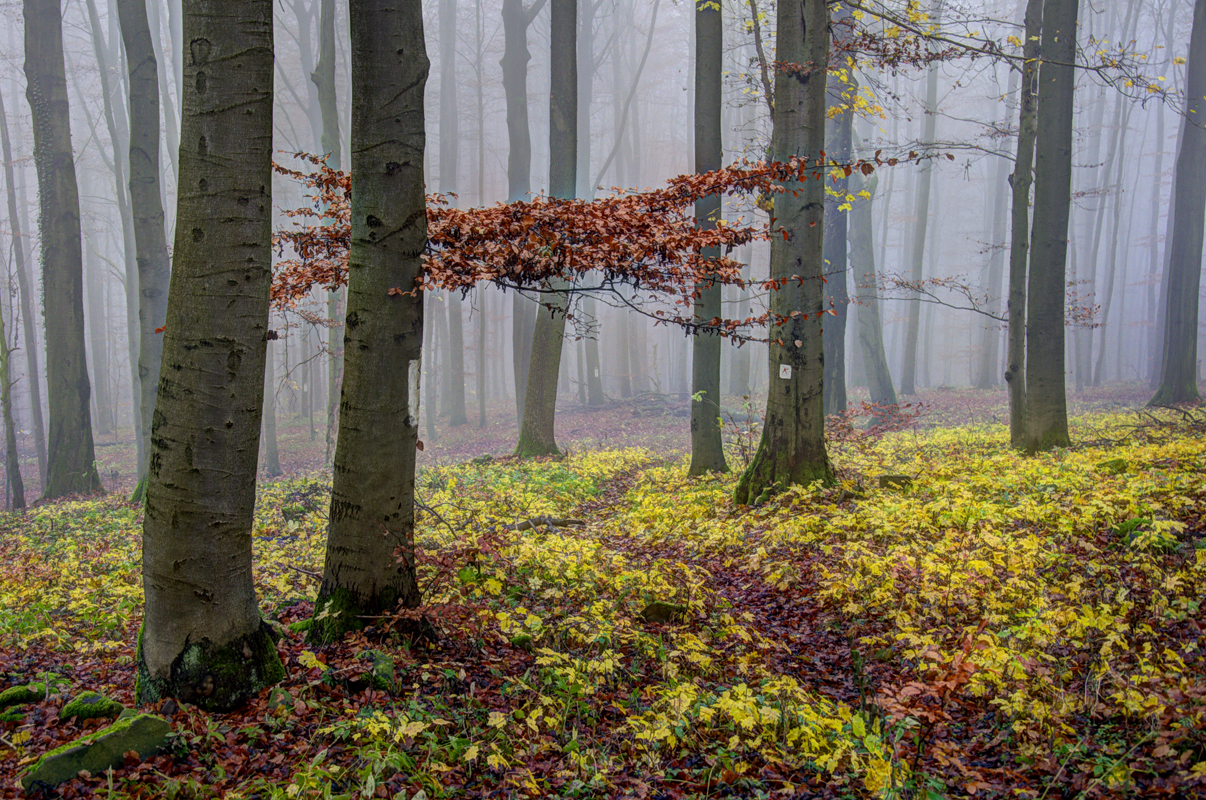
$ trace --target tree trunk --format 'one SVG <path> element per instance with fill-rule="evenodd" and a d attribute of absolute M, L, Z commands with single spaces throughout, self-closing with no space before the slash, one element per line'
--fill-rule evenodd
<path fill-rule="evenodd" d="M 1080 0 L 1046 0 L 1043 25 L 1038 118 L 1041 122 L 1036 139 L 1035 192 L 1031 263 L 1027 290 L 1026 399 L 1024 450 L 1031 453 L 1069 446 L 1065 377 L 1065 293 L 1071 189 L 1075 70 L 1077 21 Z"/>
<path fill-rule="evenodd" d="M 1005 244 L 1008 203 L 1008 163 L 1006 158 L 998 157 L 993 169 L 990 188 L 992 229 L 990 244 L 991 252 L 987 268 L 987 279 L 985 285 L 988 301 L 988 312 L 999 316 L 1001 311 L 1000 295 L 1005 273 Z M 1000 379 L 998 371 L 1000 358 L 1000 327 L 996 320 L 987 320 L 982 331 L 978 363 L 975 375 L 975 387 L 981 389 L 991 389 L 998 387 Z M 1002 128 L 1008 127 L 1008 108 L 1002 123 Z"/>
<path fill-rule="evenodd" d="M 753 505 L 793 484 L 830 483 L 835 479 L 824 441 L 822 313 L 822 296 L 825 188 L 822 179 L 785 184 L 786 191 L 775 196 L 776 234 L 772 240 L 770 279 L 785 282 L 771 297 L 771 311 L 781 315 L 802 312 L 786 324 L 770 330 L 769 349 L 770 379 L 766 416 L 759 448 L 736 488 L 735 502 Z M 829 21 L 826 3 L 821 0 L 780 0 L 777 12 L 777 59 L 784 63 L 806 65 L 811 70 L 776 74 L 772 154 L 775 161 L 786 161 L 794 156 L 811 161 L 818 158 L 825 147 L 826 81 L 829 53 Z M 788 280 L 798 275 L 803 281 Z"/>
<path fill-rule="evenodd" d="M 0 314 L 0 402 L 5 430 L 5 459 L 7 483 L 10 490 L 12 500 L 10 508 L 21 509 L 26 507 L 23 479 L 20 470 L 20 456 L 17 448 L 16 425 L 12 409 L 12 381 L 10 375 L 10 358 L 11 352 L 8 343 L 3 316 Z"/>
<path fill-rule="evenodd" d="M 851 180 L 840 171 L 836 183 L 829 183 L 833 188 L 833 195 L 827 192 L 825 222 L 826 227 L 824 257 L 826 278 L 823 297 L 824 307 L 833 313 L 824 320 L 823 333 L 825 373 L 824 382 L 825 414 L 842 414 L 847 410 L 846 363 L 845 343 L 849 312 L 848 228 L 849 224 L 847 196 Z M 854 98 L 858 91 L 858 83 L 850 69 L 845 80 L 831 73 L 827 79 L 829 113 L 835 113 L 829 123 L 827 158 L 840 164 L 850 162 L 852 151 Z M 833 6 L 832 19 L 836 46 L 850 36 L 850 9 L 841 2 Z"/>
<path fill-rule="evenodd" d="M 27 97 L 33 114 L 34 156 L 39 186 L 39 207 L 45 303 L 49 424 L 47 477 L 42 498 L 51 499 L 77 493 L 89 493 L 103 490 L 96 468 L 90 416 L 90 391 L 85 358 L 83 295 L 83 269 L 78 191 L 70 135 L 59 0 L 24 0 Z"/>
<path fill-rule="evenodd" d="M 439 182 L 441 194 L 456 194 L 458 190 L 459 148 L 459 114 L 456 69 L 456 34 L 457 12 L 456 0 L 439 0 L 440 77 Z M 461 296 L 449 292 L 446 296 L 449 331 L 449 357 L 445 373 L 449 394 L 446 400 L 450 414 L 449 423 L 454 426 L 468 424 L 465 398 L 464 341 L 464 328 Z M 455 206 L 457 199 L 452 197 L 451 201 Z"/>
<path fill-rule="evenodd" d="M 33 311 L 32 293 L 28 278 L 24 237 L 17 201 L 12 152 L 5 107 L 0 95 L 0 155 L 3 159 L 7 198 L 8 218 L 12 239 L 14 266 L 19 286 L 22 329 L 25 345 L 26 360 L 35 448 L 37 453 L 40 485 L 45 486 L 47 461 L 45 432 L 41 399 L 39 358 Z"/>
<path fill-rule="evenodd" d="M 271 274 L 272 194 L 273 18 L 270 0 L 194 0 L 185 7 L 184 39 L 190 43 L 184 82 L 177 233 L 168 302 L 163 362 L 152 431 L 143 534 L 144 622 L 138 645 L 137 702 L 146 704 L 168 695 L 210 710 L 228 710 L 285 676 L 270 630 L 261 617 L 252 576 L 252 529 L 262 409 Z"/>
<path fill-rule="evenodd" d="M 559 454 L 554 435 L 556 400 L 568 300 L 569 284 L 561 279 L 548 282 L 547 288 L 553 290 L 536 320 L 523 416 L 516 452 L 517 457 L 534 457 Z M 577 142 L 577 21 L 577 0 L 552 0 L 551 45 L 550 140 L 550 196 L 558 198 L 573 198 L 576 190 Z"/>
<path fill-rule="evenodd" d="M 917 179 L 916 196 L 914 207 L 917 217 L 913 235 L 911 259 L 911 280 L 919 284 L 924 278 L 924 261 L 934 169 L 934 158 L 927 158 Z M 909 303 L 900 394 L 911 397 L 916 394 L 916 376 L 921 317 L 921 300 L 916 300 Z M 936 139 L 939 66 L 931 65 L 927 74 L 926 114 L 922 142 L 924 146 L 932 147 Z M 940 24 L 943 11 L 944 0 L 933 0 L 931 14 L 935 24 Z"/>
<path fill-rule="evenodd" d="M 139 338 L 137 371 L 141 406 L 137 411 L 142 448 L 138 471 L 140 488 L 144 486 L 152 423 L 162 357 L 163 336 L 161 332 L 166 316 L 170 263 L 167 249 L 161 187 L 159 85 L 158 72 L 145 5 L 141 0 L 118 0 L 117 4 L 128 67 L 130 132 L 129 183 L 137 268 Z"/>
<path fill-rule="evenodd" d="M 1175 215 L 1164 280 L 1167 300 L 1159 387 L 1148 405 L 1164 405 L 1201 402 L 1197 385 L 1197 355 L 1198 317 L 1204 230 L 1206 226 L 1206 132 L 1202 121 L 1206 116 L 1206 0 L 1196 0 L 1187 72 L 1186 104 L 1174 177 Z"/>
<path fill-rule="evenodd" d="M 390 296 L 390 288 L 416 286 L 427 238 L 423 171 L 425 142 L 423 97 L 429 66 L 424 45 L 421 0 L 366 0 L 351 5 L 353 126 L 351 131 L 353 184 L 345 367 L 326 556 L 311 641 L 329 641 L 364 624 L 364 617 L 403 607 L 415 608 L 420 600 L 414 561 L 414 485 L 420 416 L 421 351 L 424 327 L 422 294 Z"/>
<path fill-rule="evenodd" d="M 270 337 L 267 345 L 265 361 L 263 426 L 265 471 L 268 477 L 279 477 L 283 471 L 280 464 L 277 430 L 276 407 L 276 385 L 274 361 Z"/>
<path fill-rule="evenodd" d="M 108 435 L 114 431 L 114 417 L 109 380 L 108 337 L 105 329 L 106 315 L 105 310 L 104 279 L 94 257 L 85 259 L 87 263 L 85 276 L 88 297 L 86 319 L 91 347 L 92 370 L 90 383 L 94 389 L 94 401 L 96 413 L 96 431 L 98 435 Z"/>
<path fill-rule="evenodd" d="M 1025 420 L 1027 397 L 1026 370 L 1026 320 L 1027 288 L 1030 253 L 1030 194 L 1034 178 L 1034 158 L 1037 134 L 1038 94 L 1038 59 L 1041 52 L 1040 38 L 1043 27 L 1043 0 L 1028 0 L 1025 15 L 1025 39 L 1019 109 L 1019 130 L 1014 172 L 1010 179 L 1012 195 L 1008 307 L 1008 364 L 1004 377 L 1009 387 L 1011 445 L 1016 448 L 1024 447 Z"/>
<path fill-rule="evenodd" d="M 849 239 L 850 245 L 850 265 L 858 301 L 857 308 L 858 335 L 869 390 L 871 403 L 880 406 L 897 405 L 897 398 L 893 385 L 883 341 L 883 326 L 878 294 L 878 281 L 875 262 L 872 212 L 878 181 L 876 174 L 864 178 L 856 170 L 849 189 L 857 198 L 850 213 Z M 865 190 L 870 196 L 864 200 L 859 194 Z"/>
<path fill-rule="evenodd" d="M 722 166 L 723 140 L 721 121 L 723 53 L 723 18 L 720 5 L 712 0 L 695 0 L 695 103 L 694 118 L 695 140 L 695 171 L 700 174 L 718 169 Z M 720 426 L 721 408 L 720 358 L 723 339 L 713 330 L 697 331 L 692 338 L 691 462 L 688 475 L 695 476 L 716 472 L 727 472 Z M 695 285 L 694 319 L 697 324 L 706 325 L 722 316 L 722 288 L 717 282 L 705 281 Z M 695 213 L 701 230 L 714 230 L 722 216 L 721 197 L 713 194 L 696 202 Z M 703 252 L 706 257 L 717 258 L 720 254 L 716 247 Z"/>

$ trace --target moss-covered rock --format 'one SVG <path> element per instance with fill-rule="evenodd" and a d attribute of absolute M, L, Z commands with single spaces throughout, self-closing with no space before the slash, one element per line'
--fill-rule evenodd
<path fill-rule="evenodd" d="M 21 778 L 22 786 L 27 792 L 35 788 L 52 787 L 76 777 L 82 769 L 96 775 L 124 763 L 124 754 L 133 750 L 140 758 L 145 759 L 159 752 L 166 742 L 172 728 L 167 721 L 151 715 L 135 715 L 121 719 L 109 726 L 42 755 Z"/>
<path fill-rule="evenodd" d="M 0 693 L 0 710 L 12 706 L 42 701 L 48 694 L 46 684 L 41 682 L 11 687 Z"/>
<path fill-rule="evenodd" d="M 19 724 L 25 721 L 25 712 L 14 706 L 0 712 L 0 723 L 14 723 Z"/>
<path fill-rule="evenodd" d="M 64 705 L 60 712 L 60 720 L 67 720 L 73 717 L 80 721 L 91 719 L 117 717 L 122 711 L 124 707 L 118 702 L 101 694 L 89 691 L 81 694 Z"/>
<path fill-rule="evenodd" d="M 393 658 L 379 650 L 370 650 L 364 652 L 359 656 L 363 659 L 372 661 L 371 679 L 374 688 L 379 690 L 393 692 L 397 689 L 397 679 L 396 666 Z"/>
<path fill-rule="evenodd" d="M 299 633 L 303 633 L 309 631 L 312 626 L 314 621 L 313 618 L 306 618 L 294 622 L 288 625 L 287 628 L 290 632 Z"/>
<path fill-rule="evenodd" d="M 912 476 L 896 474 L 883 474 L 878 477 L 878 482 L 881 489 L 907 489 L 912 485 L 914 480 Z"/>
<path fill-rule="evenodd" d="M 1129 468 L 1129 464 L 1127 460 L 1122 458 L 1115 458 L 1100 462 L 1096 465 L 1097 471 L 1111 475 L 1119 475 L 1127 472 Z"/>
<path fill-rule="evenodd" d="M 274 711 L 281 708 L 292 709 L 295 702 L 294 697 L 286 690 L 280 687 L 276 687 L 270 692 L 268 697 L 267 706 L 270 711 Z"/>

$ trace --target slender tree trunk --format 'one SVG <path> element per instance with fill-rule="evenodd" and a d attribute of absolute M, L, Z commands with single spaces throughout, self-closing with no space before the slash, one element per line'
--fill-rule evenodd
<path fill-rule="evenodd" d="M 273 38 L 272 3 L 268 0 L 192 0 L 185 10 L 184 37 L 190 44 L 184 80 L 178 221 L 164 341 L 163 366 L 152 431 L 143 534 L 144 622 L 138 645 L 138 703 L 169 696 L 212 710 L 228 710 L 285 675 L 270 630 L 261 617 L 252 576 L 252 529 L 262 408 L 271 278 Z"/>
<path fill-rule="evenodd" d="M 988 300 L 987 311 L 998 316 L 1002 311 L 1000 299 L 1005 273 L 1005 245 L 1008 205 L 1008 160 L 1003 157 L 998 157 L 993 168 L 990 191 L 992 196 L 991 203 L 992 233 L 990 243 L 991 252 L 987 269 L 987 278 L 985 288 Z M 1000 327 L 994 319 L 985 323 L 981 336 L 979 359 L 975 374 L 975 387 L 981 389 L 989 389 L 997 387 L 1000 381 L 998 370 L 1000 358 Z M 1004 129 L 1009 121 L 1007 115 L 1001 124 Z"/>
<path fill-rule="evenodd" d="M 401 606 L 415 608 L 420 600 L 414 564 L 414 486 L 420 415 L 420 383 L 424 314 L 422 294 L 390 296 L 391 287 L 413 287 L 421 272 L 427 236 L 424 187 L 424 88 L 430 67 L 424 45 L 421 0 L 364 0 L 351 5 L 352 55 L 352 195 L 346 355 L 326 557 L 311 639 L 324 642 L 364 625 L 364 618 Z"/>
<path fill-rule="evenodd" d="M 96 412 L 96 431 L 98 435 L 108 435 L 114 431 L 114 415 L 109 384 L 108 339 L 105 329 L 104 283 L 100 268 L 95 262 L 95 258 L 86 258 L 85 276 L 88 296 L 86 320 L 91 345 L 92 367 L 91 383 L 94 388 L 94 401 Z"/>
<path fill-rule="evenodd" d="M 695 22 L 695 171 L 700 174 L 718 169 L 723 165 L 723 135 L 721 122 L 723 51 L 723 18 L 720 5 L 713 0 L 696 0 Z M 720 360 L 723 340 L 715 331 L 697 331 L 692 338 L 691 462 L 688 475 L 697 476 L 712 472 L 727 472 L 720 426 L 721 404 Z M 709 325 L 712 320 L 721 318 L 722 287 L 718 283 L 705 281 L 695 285 L 694 317 L 697 324 Z M 715 230 L 722 216 L 721 196 L 715 195 L 696 201 L 695 212 L 701 230 Z M 703 252 L 706 257 L 719 258 L 719 250 L 715 248 Z"/>
<path fill-rule="evenodd" d="M 1187 72 L 1186 104 L 1174 181 L 1175 215 L 1164 280 L 1167 298 L 1160 383 L 1149 405 L 1166 405 L 1182 403 L 1199 403 L 1201 399 L 1197 385 L 1197 355 L 1198 321 L 1204 230 L 1206 226 L 1206 129 L 1203 121 L 1206 117 L 1206 0 L 1196 0 Z"/>
<path fill-rule="evenodd" d="M 1122 223 L 1123 198 L 1122 185 L 1124 167 L 1126 160 L 1123 156 L 1126 151 L 1126 134 L 1130 120 L 1130 110 L 1133 106 L 1128 103 L 1120 119 L 1119 144 L 1115 161 L 1109 165 L 1115 167 L 1114 186 L 1116 187 L 1112 212 L 1112 221 L 1110 235 L 1110 249 L 1107 263 L 1105 296 L 1103 301 L 1101 322 L 1103 327 L 1098 354 L 1094 367 L 1092 383 L 1096 387 L 1102 383 L 1107 346 L 1108 325 L 1114 299 L 1119 245 Z M 1122 328 L 1123 322 L 1120 316 L 1118 327 Z"/>
<path fill-rule="evenodd" d="M 1026 409 L 1023 449 L 1031 453 L 1069 446 L 1065 376 L 1065 293 L 1071 189 L 1075 70 L 1077 21 L 1080 0 L 1046 0 L 1042 39 L 1043 60 L 1040 67 L 1039 127 L 1036 140 L 1035 195 L 1031 261 L 1027 292 Z"/>
<path fill-rule="evenodd" d="M 934 170 L 934 158 L 928 158 L 922 166 L 917 181 L 914 209 L 917 217 L 913 235 L 911 259 L 911 281 L 919 284 L 924 278 L 924 262 Z M 919 299 L 909 303 L 900 394 L 910 396 L 916 395 L 916 377 L 921 317 L 921 303 Z M 939 66 L 934 65 L 929 68 L 927 75 L 926 115 L 924 122 L 923 145 L 932 146 L 936 139 Z M 936 24 L 941 22 L 944 0 L 933 0 L 931 15 Z"/>
<path fill-rule="evenodd" d="M 784 281 L 784 285 L 771 296 L 771 311 L 786 316 L 798 311 L 801 315 L 770 331 L 769 357 L 770 375 L 766 416 L 759 448 L 736 488 L 735 502 L 751 505 L 790 485 L 807 485 L 815 481 L 831 483 L 834 477 L 824 441 L 823 379 L 824 371 L 821 325 L 824 229 L 824 181 L 815 179 L 784 185 L 788 191 L 775 196 L 776 233 L 772 240 L 770 279 Z M 783 162 L 795 156 L 811 161 L 818 158 L 825 147 L 826 79 L 830 46 L 828 9 L 823 0 L 780 0 L 777 12 L 777 59 L 784 63 L 804 65 L 806 71 L 778 72 L 775 82 L 775 109 L 772 147 L 774 160 Z M 803 281 L 788 280 L 798 275 Z"/>
<path fill-rule="evenodd" d="M 537 316 L 533 340 L 524 411 L 516 452 L 518 457 L 533 457 L 559 454 L 554 435 L 555 413 L 569 286 L 564 280 L 549 281 L 548 288 L 555 291 Z M 560 198 L 572 198 L 576 191 L 577 141 L 577 11 L 576 0 L 552 0 L 550 124 L 550 196 Z"/>
<path fill-rule="evenodd" d="M 456 67 L 456 40 L 457 8 L 456 0 L 439 0 L 440 81 L 440 128 L 439 132 L 440 192 L 446 194 L 456 194 L 458 190 L 459 148 L 460 131 Z M 449 345 L 445 379 L 449 392 L 446 401 L 450 413 L 449 424 L 455 426 L 468 424 L 465 398 L 464 341 L 464 328 L 461 296 L 456 293 L 446 293 L 446 298 Z"/>
<path fill-rule="evenodd" d="M 487 373 L 488 365 L 486 353 L 488 314 L 487 315 L 488 299 L 482 286 L 475 290 L 478 309 L 477 363 L 476 390 L 478 403 L 479 419 L 478 425 L 480 429 L 486 427 L 486 401 Z"/>
<path fill-rule="evenodd" d="M 274 361 L 271 341 L 274 334 L 270 334 L 267 346 L 265 361 L 263 425 L 265 473 L 270 477 L 279 477 L 283 471 L 280 464 L 277 431 L 276 406 L 276 385 Z"/>
<path fill-rule="evenodd" d="M 17 448 L 16 425 L 12 408 L 12 380 L 10 376 L 10 351 L 3 316 L 0 314 L 0 402 L 5 430 L 5 457 L 7 484 L 12 498 L 11 509 L 22 509 L 26 507 L 24 484 L 20 470 L 20 455 Z"/>
<path fill-rule="evenodd" d="M 1030 194 L 1034 178 L 1034 160 L 1037 132 L 1038 108 L 1038 61 L 1041 51 L 1040 39 L 1043 28 L 1044 0 L 1028 0 L 1025 15 L 1025 39 L 1019 109 L 1019 130 L 1014 172 L 1010 179 L 1012 196 L 1008 307 L 1008 364 L 1004 377 L 1009 387 L 1011 445 L 1016 448 L 1023 448 L 1027 397 L 1026 370 L 1026 334 L 1027 290 L 1030 255 Z"/>
<path fill-rule="evenodd" d="M 842 414 L 847 410 L 846 357 L 845 344 L 849 310 L 848 228 L 849 224 L 847 196 L 851 180 L 840 172 L 836 183 L 830 182 L 833 192 L 826 195 L 826 209 L 824 306 L 833 313 L 825 320 L 823 337 L 825 365 L 824 394 L 825 414 Z M 829 75 L 827 81 L 829 112 L 835 114 L 829 121 L 827 158 L 838 163 L 849 163 L 853 147 L 853 102 L 858 90 L 858 83 L 850 69 L 845 80 L 834 74 Z M 850 9 L 841 2 L 833 6 L 832 25 L 836 45 L 850 37 Z"/>
<path fill-rule="evenodd" d="M 897 405 L 897 398 L 893 385 L 883 341 L 883 328 L 878 293 L 878 281 L 875 261 L 873 223 L 873 207 L 879 175 L 864 177 L 856 171 L 851 181 L 850 190 L 856 197 L 850 215 L 849 237 L 850 247 L 850 268 L 853 274 L 858 301 L 857 308 L 858 335 L 869 390 L 871 403 L 881 406 Z M 865 191 L 870 196 L 864 199 L 860 195 Z"/>
<path fill-rule="evenodd" d="M 162 201 L 160 149 L 160 120 L 158 70 L 144 0 L 118 0 L 117 4 L 128 67 L 130 132 L 129 179 L 137 269 L 138 311 L 138 363 L 131 368 L 136 370 L 139 390 L 138 431 L 142 442 L 138 467 L 139 488 L 134 494 L 140 500 L 145 481 L 155 400 L 158 387 L 163 340 L 161 329 L 165 325 L 170 268 L 165 231 L 165 215 Z"/>
<path fill-rule="evenodd" d="M 37 454 L 40 486 L 45 486 L 47 458 L 40 385 L 39 350 L 34 321 L 32 295 L 27 269 L 25 244 L 21 216 L 18 212 L 12 153 L 5 107 L 0 95 L 0 154 L 3 158 L 9 223 L 12 239 L 14 266 L 18 281 L 22 324 L 35 448 Z"/>
<path fill-rule="evenodd" d="M 83 295 L 83 269 L 78 191 L 70 135 L 59 0 L 24 0 L 27 97 L 33 114 L 34 156 L 38 176 L 44 296 L 50 301 L 45 303 L 49 421 L 47 478 L 43 495 L 45 499 L 103 490 L 96 468 L 89 407 L 91 393 L 85 361 Z"/>

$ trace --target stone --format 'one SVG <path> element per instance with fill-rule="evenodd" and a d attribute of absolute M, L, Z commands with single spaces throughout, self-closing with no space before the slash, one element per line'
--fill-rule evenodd
<path fill-rule="evenodd" d="M 140 759 L 145 759 L 159 752 L 165 746 L 172 727 L 166 720 L 150 715 L 140 714 L 121 719 L 109 726 L 42 755 L 21 778 L 21 784 L 27 793 L 34 788 L 49 788 L 76 777 L 84 769 L 95 776 L 123 764 L 126 752 L 137 752 Z"/>
<path fill-rule="evenodd" d="M 490 454 L 486 454 L 472 459 L 471 463 L 475 465 L 480 465 L 482 466 L 491 464 L 495 458 Z"/>
<path fill-rule="evenodd" d="M 645 622 L 666 623 L 681 619 L 690 610 L 687 606 L 659 601 L 652 601 L 641 611 L 640 616 Z"/>
<path fill-rule="evenodd" d="M 0 710 L 12 706 L 42 701 L 48 695 L 45 683 L 32 683 L 25 685 L 13 686 L 0 693 Z"/>
<path fill-rule="evenodd" d="M 289 624 L 287 627 L 290 632 L 297 633 L 303 633 L 308 631 L 313 625 L 313 617 L 308 617 Z"/>
<path fill-rule="evenodd" d="M 1112 475 L 1117 475 L 1125 473 L 1129 468 L 1129 464 L 1126 459 L 1120 458 L 1116 458 L 1100 462 L 1096 465 L 1097 471 Z"/>
<path fill-rule="evenodd" d="M 101 694 L 89 691 L 81 694 L 64 705 L 60 712 L 60 720 L 66 720 L 75 717 L 78 722 L 90 719 L 117 717 L 122 711 L 124 707 L 119 703 Z"/>
<path fill-rule="evenodd" d="M 908 475 L 886 474 L 879 476 L 878 481 L 881 489 L 887 489 L 894 488 L 905 489 L 910 487 L 913 483 L 913 477 Z"/>
<path fill-rule="evenodd" d="M 267 707 L 271 711 L 281 708 L 292 709 L 294 706 L 294 698 L 289 692 L 282 688 L 276 687 L 270 692 L 267 703 Z"/>
<path fill-rule="evenodd" d="M 531 653 L 534 649 L 533 641 L 531 635 L 527 634 L 520 634 L 510 639 L 510 644 L 514 647 L 525 651 Z"/>
<path fill-rule="evenodd" d="M 392 692 L 396 690 L 397 684 L 396 666 L 393 658 L 378 650 L 371 650 L 361 653 L 360 658 L 367 660 L 371 660 L 373 665 L 371 673 L 372 684 L 375 689 Z"/>
<path fill-rule="evenodd" d="M 16 706 L 14 706 L 0 712 L 0 723 L 14 723 L 19 724 L 25 721 L 25 713 Z"/>

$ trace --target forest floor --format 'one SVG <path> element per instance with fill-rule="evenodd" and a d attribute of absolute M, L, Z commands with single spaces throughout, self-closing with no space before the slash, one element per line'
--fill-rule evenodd
<path fill-rule="evenodd" d="M 418 483 L 424 612 L 441 634 L 436 643 L 410 644 L 388 619 L 340 645 L 313 649 L 289 626 L 307 618 L 321 565 L 330 484 L 322 438 L 296 419 L 281 427 L 283 478 L 261 481 L 255 524 L 256 580 L 265 615 L 286 626 L 278 648 L 289 676 L 233 714 L 208 714 L 172 703 L 148 709 L 170 719 L 175 732 L 166 753 L 62 784 L 49 797 L 569 797 L 1097 797 L 1206 794 L 1206 681 L 1200 588 L 1206 576 L 1206 419 L 1194 414 L 1141 412 L 1142 389 L 1110 386 L 1072 399 L 1074 448 L 1027 459 L 1008 449 L 1002 394 L 957 390 L 927 393 L 888 430 L 834 424 L 830 444 L 841 485 L 794 489 L 757 508 L 731 505 L 735 476 L 686 477 L 686 401 L 646 395 L 593 411 L 566 409 L 558 424 L 567 459 L 510 461 L 514 422 L 446 429 L 424 449 Z M 18 796 L 18 778 L 39 755 L 103 724 L 59 719 L 64 702 L 88 689 L 133 706 L 134 644 L 140 620 L 140 510 L 115 493 L 0 515 L 0 690 L 42 679 L 55 688 L 0 722 L 0 796 Z M 734 469 L 757 440 L 757 428 L 737 410 L 727 426 Z M 123 490 L 120 445 L 104 465 Z"/>

